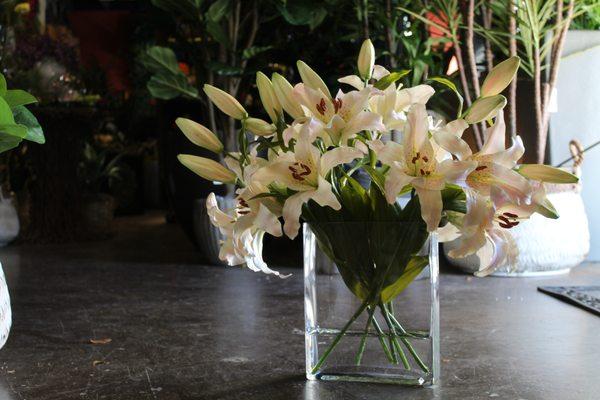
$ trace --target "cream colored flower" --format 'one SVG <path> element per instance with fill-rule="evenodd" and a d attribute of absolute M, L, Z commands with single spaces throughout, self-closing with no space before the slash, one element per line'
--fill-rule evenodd
<path fill-rule="evenodd" d="M 205 84 L 203 88 L 204 91 L 211 101 L 224 113 L 235 119 L 241 120 L 248 117 L 248 115 L 246 111 L 243 107 L 236 99 L 226 92 L 211 85 Z"/>
<path fill-rule="evenodd" d="M 186 118 L 176 118 L 176 124 L 188 139 L 193 143 L 200 147 L 205 148 L 213 152 L 218 154 L 223 151 L 223 145 L 214 133 L 202 125 Z"/>

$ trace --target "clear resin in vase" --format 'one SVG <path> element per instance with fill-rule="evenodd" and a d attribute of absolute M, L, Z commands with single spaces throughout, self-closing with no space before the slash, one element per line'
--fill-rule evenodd
<path fill-rule="evenodd" d="M 428 386 L 436 383 L 439 377 L 438 243 L 435 234 L 429 235 L 410 223 L 350 222 L 304 223 L 305 338 L 307 379 L 314 380 L 372 382 L 417 386 Z M 334 263 L 339 273 L 321 275 L 318 270 L 328 270 L 319 263 Z"/>

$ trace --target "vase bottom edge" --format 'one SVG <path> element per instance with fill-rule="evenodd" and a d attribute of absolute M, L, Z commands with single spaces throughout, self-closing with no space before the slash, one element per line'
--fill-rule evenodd
<path fill-rule="evenodd" d="M 358 369 L 354 366 L 338 366 L 334 368 L 324 370 L 316 374 L 307 374 L 307 380 L 333 381 L 369 383 L 387 384 L 404 386 L 425 387 L 433 385 L 433 382 L 431 374 L 420 373 L 412 371 L 405 371 L 401 372 L 395 371 L 390 373 L 388 368 L 379 368 L 375 367 Z"/>

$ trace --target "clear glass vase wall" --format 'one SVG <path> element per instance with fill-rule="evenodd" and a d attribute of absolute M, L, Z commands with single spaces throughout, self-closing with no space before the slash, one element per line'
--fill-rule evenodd
<path fill-rule="evenodd" d="M 435 234 L 430 235 L 418 254 L 427 264 L 417 278 L 382 308 L 368 307 L 356 316 L 363 301 L 353 293 L 336 268 L 331 268 L 332 261 L 323 253 L 309 224 L 304 224 L 305 337 L 306 363 L 306 375 L 309 380 L 374 382 L 414 386 L 429 386 L 435 384 L 439 377 L 439 361 L 438 243 Z M 348 226 L 344 229 L 353 229 L 356 227 Z M 340 336 L 344 328 L 348 329 Z"/>

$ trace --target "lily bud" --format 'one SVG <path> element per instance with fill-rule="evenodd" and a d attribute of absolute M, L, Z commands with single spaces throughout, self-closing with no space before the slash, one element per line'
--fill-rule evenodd
<path fill-rule="evenodd" d="M 550 166 L 541 164 L 523 164 L 516 168 L 518 173 L 527 178 L 539 181 L 545 182 L 563 184 L 572 183 L 576 183 L 580 180 L 578 177 L 564 170 Z"/>
<path fill-rule="evenodd" d="M 317 90 L 321 90 L 322 93 L 331 99 L 332 98 L 329 90 L 324 82 L 318 74 L 305 63 L 299 60 L 297 63 L 297 67 L 299 71 L 302 80 L 305 85 L 313 89 Z"/>
<path fill-rule="evenodd" d="M 246 118 L 248 114 L 241 104 L 233 97 L 224 91 L 206 83 L 203 88 L 204 91 L 211 101 L 224 113 L 235 119 L 240 120 Z"/>
<path fill-rule="evenodd" d="M 373 45 L 370 39 L 366 39 L 363 43 L 360 50 L 358 58 L 358 68 L 361 78 L 366 79 L 370 79 L 372 74 L 373 69 L 375 60 L 375 50 Z"/>
<path fill-rule="evenodd" d="M 299 104 L 294 98 L 292 94 L 293 88 L 292 86 L 284 77 L 277 73 L 274 73 L 272 77 L 272 82 L 274 91 L 279 102 L 287 113 L 295 119 L 300 118 L 304 116 L 302 109 Z"/>
<path fill-rule="evenodd" d="M 245 120 L 246 127 L 249 131 L 258 136 L 269 136 L 276 132 L 276 127 L 272 124 L 268 123 L 268 122 L 258 118 L 249 118 Z"/>
<path fill-rule="evenodd" d="M 202 125 L 186 118 L 176 118 L 176 124 L 179 128 L 190 141 L 196 145 L 218 154 L 222 152 L 224 147 L 222 143 L 214 133 Z"/>
<path fill-rule="evenodd" d="M 473 124 L 490 119 L 497 115 L 498 111 L 504 108 L 507 102 L 506 98 L 502 94 L 489 97 L 482 97 L 476 100 L 466 112 L 463 119 L 469 124 Z"/>
<path fill-rule="evenodd" d="M 513 56 L 495 66 L 488 74 L 483 83 L 481 90 L 481 96 L 486 97 L 493 96 L 501 93 L 511 82 L 515 76 L 520 66 L 520 58 L 516 56 Z"/>
<path fill-rule="evenodd" d="M 227 183 L 234 183 L 236 179 L 236 176 L 234 172 L 226 168 L 216 161 L 206 158 L 185 154 L 181 154 L 176 157 L 182 164 L 193 172 L 205 179 L 212 181 Z"/>
<path fill-rule="evenodd" d="M 261 101 L 265 110 L 273 122 L 277 121 L 278 117 L 282 112 L 282 107 L 275 94 L 272 83 L 267 76 L 261 72 L 257 72 L 256 81 Z"/>

